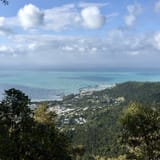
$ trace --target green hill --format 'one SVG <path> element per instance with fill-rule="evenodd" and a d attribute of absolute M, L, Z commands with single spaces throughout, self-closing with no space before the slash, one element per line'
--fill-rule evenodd
<path fill-rule="evenodd" d="M 88 159 L 92 155 L 96 155 L 105 156 L 109 157 L 116 156 L 123 154 L 123 150 L 119 142 L 118 142 L 121 130 L 121 127 L 119 123 L 119 118 L 122 113 L 123 109 L 131 102 L 139 102 L 144 104 L 153 105 L 158 107 L 160 100 L 160 82 L 125 82 L 127 83 L 118 84 L 114 87 L 106 89 L 102 91 L 96 91 L 90 95 L 74 95 L 63 98 L 65 99 L 60 104 L 65 106 L 65 105 L 69 104 L 70 108 L 76 109 L 71 113 L 73 114 L 68 114 L 69 123 L 62 126 L 68 131 L 68 132 L 74 144 L 83 145 L 85 146 L 86 151 L 83 159 Z M 77 118 L 77 114 L 84 118 L 86 121 L 86 123 L 79 124 L 73 123 L 75 118 Z"/>
<path fill-rule="evenodd" d="M 160 82 L 128 82 L 124 83 L 118 84 L 116 86 L 110 89 L 105 89 L 104 91 L 96 92 L 95 94 L 101 95 L 106 94 L 111 97 L 120 97 L 120 96 L 125 98 L 126 102 L 126 104 L 133 101 L 137 101 L 143 103 L 155 104 L 160 103 Z"/>

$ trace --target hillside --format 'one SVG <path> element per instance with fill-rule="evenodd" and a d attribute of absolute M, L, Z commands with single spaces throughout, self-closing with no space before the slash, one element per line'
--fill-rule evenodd
<path fill-rule="evenodd" d="M 102 91 L 88 92 L 82 93 L 75 95 L 71 95 L 64 97 L 63 101 L 59 102 L 49 102 L 50 109 L 56 110 L 59 116 L 57 124 L 61 129 L 66 131 L 72 140 L 73 144 L 84 145 L 86 151 L 84 157 L 87 160 L 92 155 L 97 155 L 110 157 L 112 156 L 116 156 L 123 153 L 123 151 L 118 141 L 120 133 L 121 127 L 119 123 L 119 118 L 122 113 L 123 109 L 131 102 L 135 101 L 146 104 L 154 105 L 158 106 L 160 102 L 160 82 L 150 83 L 152 82 L 125 82 L 127 83 L 118 84 L 114 87 L 106 89 Z"/>
<path fill-rule="evenodd" d="M 126 104 L 132 101 L 137 101 L 143 103 L 147 103 L 151 104 L 156 103 L 154 104 L 160 103 L 160 82 L 127 82 L 125 83 L 115 85 L 117 86 L 109 90 L 110 89 L 107 89 L 101 92 L 98 93 L 101 94 L 106 94 L 112 97 L 117 97 L 121 96 L 125 98 L 126 102 Z"/>

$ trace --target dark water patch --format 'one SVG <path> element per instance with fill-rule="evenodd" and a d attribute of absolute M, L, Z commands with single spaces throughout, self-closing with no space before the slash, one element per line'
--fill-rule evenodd
<path fill-rule="evenodd" d="M 2 100 L 4 96 L 4 91 L 11 88 L 14 88 L 22 91 L 31 98 L 32 101 L 50 100 L 60 99 L 60 98 L 64 96 L 64 91 L 60 90 L 52 89 L 47 89 L 39 88 L 29 87 L 18 85 L 4 84 L 0 84 L 0 100 Z"/>
<path fill-rule="evenodd" d="M 5 73 L 0 73 L 0 78 L 7 78 L 13 76 L 13 75 Z"/>

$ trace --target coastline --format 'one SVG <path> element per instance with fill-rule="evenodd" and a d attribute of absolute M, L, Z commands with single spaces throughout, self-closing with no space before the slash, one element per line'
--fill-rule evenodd
<path fill-rule="evenodd" d="M 72 94 L 78 94 L 87 92 L 100 91 L 110 87 L 112 87 L 116 84 L 122 83 L 130 81 L 144 81 L 142 82 L 149 81 L 153 82 L 156 81 L 160 81 L 160 72 L 135 72 L 131 71 L 126 72 L 114 71 L 116 72 L 106 71 L 98 72 L 100 71 L 90 72 L 83 72 L 79 71 L 65 72 L 60 71 L 58 72 L 52 71 L 48 71 L 44 72 L 38 71 L 1 71 L 0 74 L 0 99 L 3 99 L 4 95 L 4 91 L 7 89 L 14 88 L 18 89 L 24 92 L 30 98 L 32 102 L 57 101 L 63 100 L 63 97 Z"/>
<path fill-rule="evenodd" d="M 70 93 L 62 95 L 56 96 L 58 95 L 52 96 L 55 98 L 51 98 L 45 99 L 46 98 L 38 99 L 34 99 L 32 100 L 31 98 L 31 103 L 35 104 L 34 103 L 50 102 L 59 101 L 63 101 L 63 99 L 66 95 L 67 96 L 74 94 L 75 96 L 78 95 L 86 95 L 94 93 L 92 92 L 100 91 L 110 88 L 114 87 L 117 85 L 115 84 L 101 84 L 99 85 L 90 86 L 81 88 L 80 87 L 78 91 L 74 93 Z"/>

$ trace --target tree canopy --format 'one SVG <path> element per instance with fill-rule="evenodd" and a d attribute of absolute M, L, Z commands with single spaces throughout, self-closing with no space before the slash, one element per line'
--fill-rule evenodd
<path fill-rule="evenodd" d="M 121 116 L 121 121 L 123 128 L 123 136 L 122 138 L 125 145 L 129 152 L 128 156 L 132 159 L 141 160 L 156 160 L 160 158 L 160 111 L 157 109 L 151 107 L 147 107 L 137 103 L 132 103 L 125 111 L 122 117 Z"/>
<path fill-rule="evenodd" d="M 47 103 L 44 103 L 40 104 L 37 108 L 34 113 L 34 117 L 35 121 L 39 123 L 46 124 L 55 125 L 55 123 L 54 123 L 56 118 L 56 114 L 57 113 L 48 111 L 48 108 Z"/>
<path fill-rule="evenodd" d="M 8 0 L 0 0 L 3 4 L 8 5 L 9 1 L 8 3 Z"/>
<path fill-rule="evenodd" d="M 22 92 L 13 88 L 5 91 L 5 96 L 0 105 L 0 159 L 3 160 L 61 160 L 71 160 L 70 151 L 70 144 L 68 140 L 65 135 L 57 130 L 53 123 L 49 123 L 51 115 L 44 114 L 46 106 L 41 108 L 41 114 L 46 116 L 47 123 L 42 123 L 34 119 L 34 114 L 30 107 L 30 101 L 28 97 Z"/>

